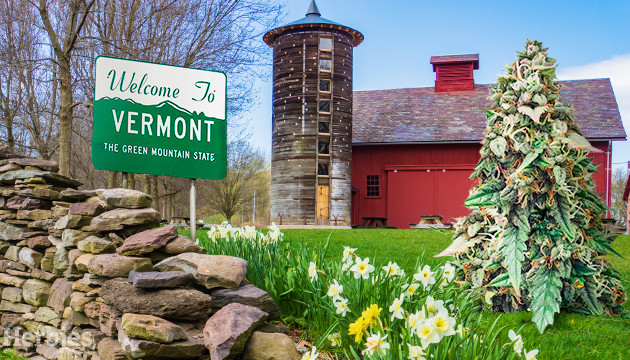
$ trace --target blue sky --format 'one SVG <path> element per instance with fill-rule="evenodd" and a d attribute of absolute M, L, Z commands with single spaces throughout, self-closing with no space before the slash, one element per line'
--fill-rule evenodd
<path fill-rule="evenodd" d="M 316 0 L 322 16 L 362 32 L 366 40 L 354 50 L 354 90 L 362 90 L 432 86 L 435 77 L 428 59 L 433 55 L 480 53 L 480 67 L 474 74 L 476 83 L 493 83 L 506 64 L 515 60 L 515 51 L 522 49 L 526 38 L 539 40 L 549 47 L 549 55 L 557 59 L 559 79 L 611 78 L 626 130 L 630 135 L 630 20 L 630 1 L 482 1 L 358 0 Z M 257 81 L 260 103 L 252 107 L 248 115 L 253 145 L 269 153 L 271 148 L 271 50 L 268 55 L 268 80 Z M 287 14 L 282 24 L 303 18 L 311 0 L 291 0 L 286 3 Z M 630 143 L 614 142 L 613 163 L 630 162 Z M 625 168 L 625 164 L 614 165 Z"/>

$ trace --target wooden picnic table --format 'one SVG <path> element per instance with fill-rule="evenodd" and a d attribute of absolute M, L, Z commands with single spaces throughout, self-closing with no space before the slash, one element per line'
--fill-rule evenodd
<path fill-rule="evenodd" d="M 388 226 L 387 223 L 387 218 L 385 217 L 362 217 L 362 224 L 357 226 L 354 226 L 354 228 L 372 228 L 370 227 L 379 228 L 396 229 L 396 227 L 394 226 Z"/>
<path fill-rule="evenodd" d="M 440 215 L 421 215 L 419 223 L 409 223 L 410 228 L 419 229 L 427 229 L 431 228 L 446 229 L 451 229 L 453 224 L 449 223 L 443 223 L 443 217 Z"/>

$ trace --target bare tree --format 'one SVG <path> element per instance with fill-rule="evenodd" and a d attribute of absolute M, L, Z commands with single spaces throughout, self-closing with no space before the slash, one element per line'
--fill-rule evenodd
<path fill-rule="evenodd" d="M 612 216 L 616 219 L 618 224 L 623 225 L 627 222 L 626 218 L 628 213 L 627 206 L 628 206 L 627 202 L 623 201 L 623 196 L 626 184 L 630 175 L 630 170 L 617 168 L 612 171 L 611 188 L 611 206 Z"/>

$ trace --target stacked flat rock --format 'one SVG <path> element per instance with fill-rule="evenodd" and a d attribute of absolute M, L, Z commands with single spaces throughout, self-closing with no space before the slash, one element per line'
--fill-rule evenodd
<path fill-rule="evenodd" d="M 279 318 L 278 307 L 265 291 L 245 283 L 247 261 L 229 256 L 206 255 L 204 249 L 189 239 L 178 234 L 175 227 L 157 227 L 162 217 L 151 206 L 153 200 L 149 195 L 134 190 L 120 189 L 77 190 L 81 183 L 57 173 L 56 162 L 35 159 L 0 156 L 0 291 L 0 322 L 3 332 L 0 345 L 14 349 L 22 356 L 38 360 L 187 359 L 221 359 L 239 357 L 250 359 L 300 359 L 286 328 L 265 323 Z"/>

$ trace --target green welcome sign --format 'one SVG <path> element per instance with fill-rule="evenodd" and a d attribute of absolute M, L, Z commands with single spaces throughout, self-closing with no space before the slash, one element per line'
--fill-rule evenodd
<path fill-rule="evenodd" d="M 92 152 L 93 164 L 97 169 L 136 173 L 207 179 L 223 179 L 226 175 L 226 144 L 227 140 L 226 111 L 226 75 L 220 72 L 186 68 L 101 56 L 96 59 Z"/>

